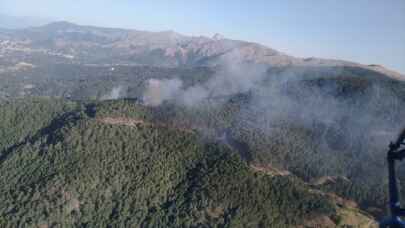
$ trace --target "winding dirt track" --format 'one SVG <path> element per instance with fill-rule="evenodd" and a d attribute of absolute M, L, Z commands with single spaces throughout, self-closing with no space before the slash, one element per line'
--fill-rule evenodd
<path fill-rule="evenodd" d="M 152 125 L 151 123 L 147 123 L 143 120 L 129 118 L 121 117 L 115 117 L 117 118 L 110 117 L 107 117 L 103 118 L 99 118 L 96 120 L 102 123 L 114 125 L 122 125 L 135 127 L 139 125 Z"/>
<path fill-rule="evenodd" d="M 97 118 L 97 121 L 105 124 L 118 125 L 133 127 L 141 126 L 154 127 L 160 127 L 164 128 L 175 129 L 184 132 L 191 133 L 195 133 L 194 129 L 178 127 L 166 124 L 158 123 L 154 123 L 143 121 L 145 120 L 131 118 L 123 117 L 105 117 L 103 118 Z"/>

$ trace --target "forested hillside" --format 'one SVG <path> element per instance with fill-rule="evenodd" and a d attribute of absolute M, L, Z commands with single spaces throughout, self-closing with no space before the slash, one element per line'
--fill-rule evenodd
<path fill-rule="evenodd" d="M 279 175 L 264 169 L 255 168 L 241 158 L 237 150 L 228 144 L 202 137 L 200 131 L 160 122 L 156 110 L 141 106 L 130 100 L 112 101 L 100 103 L 81 103 L 41 98 L 17 100 L 1 105 L 0 111 L 9 115 L 1 115 L 0 128 L 7 129 L 14 136 L 2 141 L 3 154 L 0 163 L 0 224 L 14 226 L 64 227 L 69 226 L 118 226 L 129 225 L 149 227 L 163 226 L 167 227 L 190 226 L 246 227 L 299 226 L 305 224 L 310 227 L 322 224 L 341 226 L 345 224 L 360 225 L 367 227 L 373 224 L 370 217 L 349 203 L 345 203 L 338 197 L 315 190 L 301 179 L 292 175 Z M 18 119 L 15 130 L 10 124 L 14 118 Z M 18 130 L 18 126 L 30 127 L 31 131 Z M 43 122 L 35 121 L 39 116 Z"/>
<path fill-rule="evenodd" d="M 152 32 L 78 25 L 66 22 L 57 22 L 45 26 L 22 29 L 0 29 L 0 226 L 23 227 L 104 227 L 126 226 L 147 227 L 320 227 L 372 226 L 374 221 L 387 214 L 387 198 L 386 151 L 389 144 L 405 126 L 405 76 L 375 64 L 367 65 L 341 60 L 293 57 L 260 44 L 221 37 L 185 36 L 172 31 Z M 400 167 L 397 173 L 403 188 L 401 195 L 405 198 L 405 169 Z"/>

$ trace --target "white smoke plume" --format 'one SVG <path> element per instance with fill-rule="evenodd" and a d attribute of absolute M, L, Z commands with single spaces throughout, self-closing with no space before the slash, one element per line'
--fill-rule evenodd
<path fill-rule="evenodd" d="M 266 68 L 264 66 L 240 65 L 229 65 L 221 70 L 205 83 L 199 85 L 195 85 L 187 88 L 183 88 L 183 82 L 179 79 L 150 79 L 147 83 L 143 98 L 144 104 L 151 106 L 157 106 L 161 104 L 165 101 L 172 101 L 179 104 L 191 107 L 195 107 L 201 104 L 201 102 L 211 99 L 215 99 L 232 95 L 238 93 L 243 93 L 255 88 L 265 75 Z"/>
<path fill-rule="evenodd" d="M 147 83 L 145 93 L 144 91 L 143 100 L 144 104 L 151 106 L 157 106 L 163 103 L 164 101 L 171 100 L 175 99 L 175 98 L 181 90 L 182 85 L 182 81 L 178 79 L 166 79 L 162 80 L 154 79 L 150 79 Z"/>
<path fill-rule="evenodd" d="M 222 68 L 206 82 L 186 87 L 180 79 L 152 79 L 148 82 L 144 95 L 144 101 L 145 105 L 157 106 L 166 100 L 178 105 L 194 108 L 204 107 L 202 103 L 207 102 L 212 105 L 219 104 L 226 101 L 236 94 L 249 92 L 251 96 L 248 104 L 244 105 L 237 115 L 237 120 L 271 136 L 274 123 L 282 121 L 293 123 L 310 129 L 315 128 L 314 124 L 320 124 L 328 131 L 338 131 L 344 125 L 357 127 L 349 131 L 351 135 L 340 135 L 346 138 L 348 143 L 353 145 L 359 142 L 354 140 L 355 136 L 373 138 L 375 144 L 385 145 L 390 137 L 393 137 L 398 129 L 392 127 L 392 123 L 385 124 L 386 119 L 381 119 L 375 115 L 380 112 L 376 107 L 386 106 L 388 110 L 395 110 L 400 116 L 403 109 L 399 109 L 403 103 L 393 92 L 377 83 L 371 77 L 365 80 L 366 86 L 364 91 L 356 91 L 361 89 L 362 77 L 369 77 L 366 75 L 356 76 L 356 72 L 352 73 L 341 67 L 286 67 L 279 71 L 278 69 L 258 64 L 245 64 L 240 61 L 237 52 L 235 55 L 223 61 Z M 309 86 L 304 82 L 316 79 L 332 79 L 321 85 Z M 341 91 L 342 88 L 359 85 L 360 87 L 350 92 Z M 339 87 L 340 83 L 344 83 L 348 77 L 347 87 Z M 351 79 L 358 77 L 360 81 L 350 81 Z M 252 120 L 248 124 L 245 120 Z M 351 92 L 354 95 L 346 95 Z"/>
<path fill-rule="evenodd" d="M 405 100 L 387 85 L 381 75 L 339 67 L 300 67 L 270 68 L 259 65 L 234 63 L 231 60 L 205 82 L 188 86 L 179 79 L 153 79 L 149 81 L 143 98 L 146 105 L 157 106 L 168 100 L 172 104 L 202 111 L 210 105 L 232 104 L 231 98 L 247 97 L 246 102 L 232 110 L 230 124 L 225 126 L 215 126 L 196 123 L 196 127 L 205 135 L 217 137 L 216 132 L 230 129 L 233 138 L 241 140 L 248 135 L 256 137 L 252 141 L 252 151 L 258 151 L 265 154 L 265 161 L 289 171 L 309 181 L 313 178 L 330 175 L 344 176 L 359 185 L 380 186 L 385 174 L 385 151 L 390 141 L 395 139 L 405 120 Z M 310 170 L 304 173 L 299 171 Z"/>
<path fill-rule="evenodd" d="M 116 86 L 118 87 L 114 87 L 109 94 L 104 95 L 99 99 L 104 100 L 113 100 L 118 99 L 126 95 L 122 94 L 124 93 L 124 90 L 123 86 Z"/>

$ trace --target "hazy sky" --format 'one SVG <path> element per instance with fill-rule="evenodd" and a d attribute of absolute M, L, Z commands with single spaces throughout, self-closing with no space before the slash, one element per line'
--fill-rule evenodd
<path fill-rule="evenodd" d="M 164 30 L 171 30 L 190 35 L 211 35 L 218 32 L 229 38 L 259 42 L 288 54 L 303 57 L 308 57 L 312 56 L 350 60 L 367 64 L 378 63 L 399 71 L 405 74 L 405 0 L 201 0 L 197 1 L 189 0 L 151 0 L 147 1 L 127 0 L 0 0 L 0 13 L 17 16 L 37 16 L 86 24 L 105 26 L 130 28 L 155 31 Z"/>

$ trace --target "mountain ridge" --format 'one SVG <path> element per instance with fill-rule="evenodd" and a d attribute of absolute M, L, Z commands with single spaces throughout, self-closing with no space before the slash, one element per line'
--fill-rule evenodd
<path fill-rule="evenodd" d="M 354 66 L 379 72 L 396 79 L 404 80 L 405 76 L 399 73 L 374 64 L 366 65 L 344 60 L 328 59 L 311 57 L 307 58 L 294 57 L 261 44 L 247 41 L 229 39 L 217 34 L 212 37 L 200 36 L 188 36 L 172 31 L 152 32 L 132 29 L 110 28 L 76 24 L 65 21 L 58 21 L 43 26 L 27 28 L 3 33 L 4 39 L 0 35 L 0 40 L 9 40 L 25 48 L 37 49 L 41 48 L 53 52 L 60 53 L 60 56 L 69 56 L 82 63 L 104 63 L 113 61 L 118 64 L 133 64 L 175 67 L 182 66 L 212 66 L 244 63 L 270 66 Z"/>

